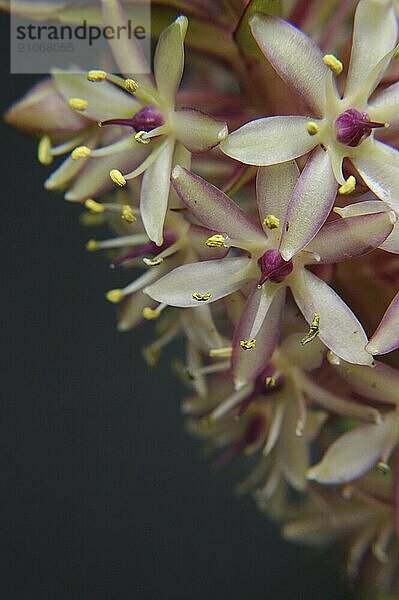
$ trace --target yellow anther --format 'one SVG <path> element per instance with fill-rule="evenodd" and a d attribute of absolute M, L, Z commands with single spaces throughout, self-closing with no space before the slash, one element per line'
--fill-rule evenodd
<path fill-rule="evenodd" d="M 70 98 L 68 102 L 69 106 L 73 109 L 79 111 L 83 111 L 88 107 L 88 103 L 86 100 L 79 98 Z"/>
<path fill-rule="evenodd" d="M 147 132 L 143 131 L 138 131 L 134 136 L 134 138 L 137 142 L 145 145 L 150 143 L 151 142 L 151 138 L 146 138 Z"/>
<path fill-rule="evenodd" d="M 91 212 L 99 214 L 99 213 L 103 213 L 105 210 L 104 206 L 98 202 L 92 199 L 87 199 L 84 204 L 86 209 L 90 210 Z"/>
<path fill-rule="evenodd" d="M 76 160 L 80 158 L 85 158 L 91 155 L 91 149 L 86 146 L 79 146 L 73 150 L 71 154 L 71 159 Z"/>
<path fill-rule="evenodd" d="M 124 83 L 125 90 L 131 93 L 135 93 L 139 87 L 138 83 L 134 80 L 132 79 L 126 79 Z"/>
<path fill-rule="evenodd" d="M 211 349 L 209 352 L 209 357 L 214 358 L 230 358 L 232 355 L 232 347 L 222 347 L 224 348 L 219 348 Z"/>
<path fill-rule="evenodd" d="M 280 221 L 275 215 L 271 214 L 268 214 L 263 220 L 263 225 L 267 227 L 267 228 L 271 230 L 279 227 L 280 223 Z"/>
<path fill-rule="evenodd" d="M 399 45 L 396 46 L 392 59 L 397 59 L 399 56 Z"/>
<path fill-rule="evenodd" d="M 123 300 L 124 296 L 123 290 L 119 289 L 111 289 L 113 290 L 109 290 L 106 294 L 106 299 L 110 302 L 115 304 L 119 303 Z"/>
<path fill-rule="evenodd" d="M 351 193 L 355 190 L 356 184 L 356 180 L 354 176 L 350 175 L 344 184 L 340 186 L 338 190 L 339 194 L 346 195 Z"/>
<path fill-rule="evenodd" d="M 111 179 L 114 183 L 120 187 L 122 187 L 126 185 L 126 180 L 123 175 L 120 171 L 116 169 L 112 169 L 109 174 Z"/>
<path fill-rule="evenodd" d="M 97 251 L 99 248 L 99 242 L 93 239 L 90 239 L 86 244 L 86 250 L 88 250 L 90 252 Z"/>
<path fill-rule="evenodd" d="M 256 344 L 256 339 L 252 338 L 254 339 L 246 340 L 241 340 L 240 342 L 240 346 L 243 350 L 247 350 L 255 348 Z"/>
<path fill-rule="evenodd" d="M 328 54 L 323 57 L 323 62 L 332 70 L 334 74 L 338 75 L 342 72 L 343 68 L 343 66 L 342 62 L 333 55 L 332 54 Z"/>
<path fill-rule="evenodd" d="M 276 388 L 277 384 L 276 380 L 275 378 L 271 376 L 267 376 L 265 379 L 265 384 L 266 388 L 271 389 L 272 389 Z"/>
<path fill-rule="evenodd" d="M 316 135 L 319 131 L 319 126 L 313 121 L 309 121 L 307 124 L 307 131 L 311 136 Z"/>
<path fill-rule="evenodd" d="M 157 309 L 153 309 L 150 307 L 145 307 L 142 312 L 143 317 L 147 320 L 155 320 L 159 318 L 161 314 L 161 312 Z"/>
<path fill-rule="evenodd" d="M 386 463 L 384 461 L 380 461 L 377 465 L 378 470 L 382 473 L 385 474 L 389 473 L 391 470 L 390 466 Z"/>
<path fill-rule="evenodd" d="M 192 294 L 192 298 L 200 302 L 209 300 L 211 298 L 212 294 L 211 292 L 207 292 L 204 294 L 200 294 L 199 292 L 195 292 Z"/>
<path fill-rule="evenodd" d="M 226 240 L 224 236 L 219 234 L 215 234 L 207 239 L 205 243 L 207 247 L 214 248 L 224 247 L 225 243 Z"/>
<path fill-rule="evenodd" d="M 51 142 L 50 137 L 46 135 L 41 138 L 39 142 L 37 154 L 39 162 L 44 165 L 49 165 L 53 161 L 53 157 L 51 153 Z"/>
<path fill-rule="evenodd" d="M 158 257 L 150 258 L 144 257 L 143 260 L 144 264 L 148 266 L 156 266 L 162 263 L 163 262 L 163 258 L 159 256 Z"/>
<path fill-rule="evenodd" d="M 107 72 L 102 70 L 90 70 L 87 75 L 87 79 L 92 82 L 102 81 L 102 80 L 106 79 L 107 75 Z"/>
<path fill-rule="evenodd" d="M 124 205 L 122 208 L 121 219 L 129 223 L 133 223 L 137 220 L 134 214 L 130 205 Z"/>
<path fill-rule="evenodd" d="M 310 342 L 314 340 L 319 333 L 320 317 L 319 313 L 314 313 L 313 319 L 308 333 L 301 339 L 300 344 L 303 346 Z"/>
<path fill-rule="evenodd" d="M 208 429 L 212 427 L 215 423 L 215 419 L 213 418 L 211 414 L 210 414 L 201 418 L 199 422 L 200 426 L 204 429 Z"/>

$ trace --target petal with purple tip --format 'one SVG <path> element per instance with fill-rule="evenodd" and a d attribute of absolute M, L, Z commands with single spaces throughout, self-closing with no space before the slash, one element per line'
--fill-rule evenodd
<path fill-rule="evenodd" d="M 370 470 L 380 459 L 391 436 L 398 435 L 399 431 L 398 416 L 394 413 L 386 414 L 381 424 L 370 424 L 361 426 L 344 434 L 330 446 L 320 463 L 310 468 L 307 474 L 308 479 L 317 481 L 324 484 L 344 484 L 359 478 Z"/>
<path fill-rule="evenodd" d="M 297 276 L 290 286 L 296 302 L 307 322 L 311 325 L 315 313 L 319 315 L 320 320 L 319 327 L 319 336 L 326 346 L 340 357 L 352 363 L 369 365 L 373 363 L 372 358 L 365 349 L 367 342 L 367 337 L 358 319 L 335 291 L 323 281 L 304 268 Z"/>
<path fill-rule="evenodd" d="M 260 48 L 282 79 L 304 99 L 308 106 L 319 114 L 323 113 L 325 98 L 325 79 L 329 68 L 323 63 L 323 55 L 315 43 L 304 33 L 284 20 L 270 15 L 256 14 L 250 20 L 251 30 Z"/>
<path fill-rule="evenodd" d="M 295 187 L 287 209 L 280 246 L 280 252 L 285 260 L 289 260 L 310 242 L 320 229 L 326 220 L 336 197 L 337 185 L 332 169 L 329 154 L 321 148 L 317 148 L 307 162 Z"/>
<path fill-rule="evenodd" d="M 140 212 L 144 227 L 150 239 L 155 242 L 158 246 L 162 245 L 163 239 L 163 228 L 168 202 L 170 183 L 170 176 L 172 160 L 174 149 L 174 140 L 168 138 L 163 144 L 163 146 L 155 160 L 145 172 L 143 177 L 140 196 Z"/>
<path fill-rule="evenodd" d="M 375 367 L 371 369 L 367 366 L 355 365 L 340 360 L 337 364 L 333 363 L 334 367 L 339 373 L 348 383 L 354 391 L 366 398 L 379 402 L 388 403 L 399 405 L 399 371 L 392 367 L 376 360 Z"/>
<path fill-rule="evenodd" d="M 162 278 L 157 282 L 144 290 L 149 296 L 160 302 L 179 307 L 196 307 L 201 305 L 201 301 L 196 299 L 192 296 L 199 294 L 205 296 L 210 295 L 206 302 L 210 303 L 226 296 L 244 286 L 254 276 L 250 258 L 244 257 L 235 257 L 219 260 L 202 262 L 191 264 L 182 265 Z"/>
<path fill-rule="evenodd" d="M 172 172 L 172 184 L 183 202 L 200 222 L 210 229 L 221 232 L 234 239 L 265 243 L 265 236 L 260 227 L 252 223 L 243 210 L 239 207 L 225 194 L 217 188 L 200 177 L 177 165 Z"/>
<path fill-rule="evenodd" d="M 320 259 L 319 263 L 333 263 L 337 262 L 365 254 L 380 246 L 392 231 L 396 218 L 394 211 L 384 212 L 355 216 L 344 219 L 337 219 L 326 224 L 306 248 L 307 251 L 316 253 Z"/>
<path fill-rule="evenodd" d="M 236 389 L 240 388 L 258 375 L 264 368 L 271 356 L 276 345 L 280 331 L 280 326 L 285 298 L 285 287 L 279 287 L 269 282 L 260 288 L 255 288 L 254 292 L 249 296 L 244 308 L 241 318 L 235 330 L 233 341 L 232 369 Z M 256 339 L 256 347 L 246 350 L 241 347 L 240 341 Z"/>
<path fill-rule="evenodd" d="M 396 43 L 398 31 L 397 20 L 394 9 L 390 2 L 379 2 L 375 0 L 361 0 L 357 7 L 355 15 L 351 56 L 344 97 L 356 94 L 368 77 L 373 69 L 385 55 L 393 49 Z"/>
<path fill-rule="evenodd" d="M 154 72 L 158 91 L 170 107 L 174 107 L 176 93 L 179 87 L 183 72 L 184 66 L 184 41 L 188 24 L 188 19 L 184 16 L 179 16 L 169 27 L 162 32 L 159 38 L 154 58 Z"/>
<path fill-rule="evenodd" d="M 386 311 L 377 329 L 371 338 L 367 346 L 367 349 L 370 354 L 377 355 L 383 355 L 399 348 L 399 291 L 391 302 Z"/>
<path fill-rule="evenodd" d="M 266 166 L 288 161 L 308 153 L 320 142 L 318 134 L 311 136 L 307 130 L 308 118 L 300 116 L 272 116 L 251 121 L 230 134 L 220 145 L 221 150 L 228 156 L 246 164 L 258 166 Z"/>
<path fill-rule="evenodd" d="M 216 120 L 199 110 L 194 109 L 184 108 L 174 113 L 173 118 L 173 126 L 176 137 L 190 152 L 196 153 L 208 150 L 219 144 L 227 136 L 228 132 L 226 123 Z"/>

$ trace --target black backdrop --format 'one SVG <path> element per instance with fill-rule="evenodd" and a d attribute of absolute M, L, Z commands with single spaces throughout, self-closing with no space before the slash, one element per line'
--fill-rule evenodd
<path fill-rule="evenodd" d="M 258 513 L 250 498 L 237 499 L 231 491 L 238 476 L 235 466 L 214 475 L 201 457 L 198 444 L 185 433 L 178 403 L 184 390 L 168 373 L 167 359 L 157 371 L 147 369 L 139 350 L 150 334 L 147 328 L 133 334 L 117 334 L 113 307 L 104 300 L 103 292 L 122 283 L 100 255 L 87 254 L 83 244 L 91 234 L 78 224 L 79 208 L 42 189 L 47 170 L 35 161 L 36 144 L 2 124 L 1 167 L 2 195 L 1 228 L 3 309 L 1 339 L 3 346 L 1 398 L 1 498 L 2 507 L 0 542 L 2 549 L 0 592 L 1 600 L 38 598 L 56 600 L 182 599 L 197 600 L 272 598 L 297 600 L 349 598 L 333 568 L 334 554 L 321 555 L 280 541 L 277 529 Z M 32 84 L 34 77 L 8 75 L 8 17 L 1 15 L 1 92 L 3 110 Z"/>

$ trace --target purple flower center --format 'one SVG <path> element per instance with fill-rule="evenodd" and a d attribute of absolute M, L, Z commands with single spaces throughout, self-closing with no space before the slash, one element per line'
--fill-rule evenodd
<path fill-rule="evenodd" d="M 117 125 L 128 126 L 132 128 L 137 132 L 142 131 L 149 132 L 158 127 L 164 124 L 164 119 L 158 107 L 149 105 L 143 108 L 130 119 L 124 119 L 126 118 L 118 119 L 119 118 L 106 120 L 101 122 L 101 125 Z"/>
<path fill-rule="evenodd" d="M 259 281 L 259 285 L 263 285 L 268 279 L 275 283 L 280 283 L 292 272 L 293 268 L 292 261 L 285 261 L 277 250 L 267 250 L 258 260 L 258 264 L 261 271 L 261 277 Z"/>
<path fill-rule="evenodd" d="M 336 135 L 338 141 L 343 144 L 353 147 L 357 146 L 370 135 L 373 128 L 385 127 L 385 123 L 375 122 L 371 121 L 367 113 L 358 111 L 357 109 L 351 108 L 343 112 L 335 121 Z"/>

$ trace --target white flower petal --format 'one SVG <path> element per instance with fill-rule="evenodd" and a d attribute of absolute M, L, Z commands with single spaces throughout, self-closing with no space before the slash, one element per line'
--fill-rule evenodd
<path fill-rule="evenodd" d="M 173 126 L 174 132 L 178 140 L 191 152 L 202 152 L 210 149 L 219 144 L 227 136 L 228 132 L 226 123 L 216 120 L 199 110 L 185 108 L 175 112 L 173 118 Z"/>
<path fill-rule="evenodd" d="M 170 176 L 174 147 L 174 143 L 173 139 L 168 139 L 163 143 L 163 147 L 156 159 L 149 168 L 145 171 L 142 182 L 140 197 L 140 212 L 144 227 L 150 239 L 155 242 L 158 246 L 162 245 L 163 239 L 163 228 L 168 202 L 170 183 Z"/>
<path fill-rule="evenodd" d="M 193 298 L 193 294 L 212 294 L 206 302 L 213 302 L 239 289 L 252 278 L 251 260 L 246 257 L 235 257 L 212 261 L 207 261 L 191 264 L 187 264 L 177 268 L 144 290 L 149 296 L 160 302 L 179 307 L 199 307 L 202 303 Z"/>
<path fill-rule="evenodd" d="M 297 93 L 301 95 L 309 107 L 316 111 L 316 114 L 321 114 L 324 108 L 325 94 L 325 78 L 328 72 L 328 68 L 323 61 L 323 56 L 320 50 L 312 40 L 300 30 L 287 22 L 271 15 L 255 14 L 250 20 L 251 30 L 260 48 L 279 74 Z"/>
<path fill-rule="evenodd" d="M 366 350 L 374 355 L 380 355 L 388 353 L 399 348 L 399 291 L 391 302 L 386 311 L 377 329 L 370 340 Z"/>
<path fill-rule="evenodd" d="M 399 433 L 398 415 L 394 413 L 386 414 L 382 423 L 364 425 L 346 433 L 331 445 L 324 456 L 321 462 L 309 469 L 307 476 L 309 480 L 314 480 L 324 484 L 344 484 L 359 478 L 372 468 L 380 459 L 390 437 Z"/>
<path fill-rule="evenodd" d="M 373 69 L 384 56 L 393 49 L 396 43 L 398 27 L 395 12 L 390 2 L 375 0 L 361 0 L 357 7 L 354 22 L 354 29 L 351 56 L 344 97 L 348 97 L 357 93 Z"/>
<path fill-rule="evenodd" d="M 318 134 L 311 136 L 307 131 L 308 118 L 299 116 L 274 116 L 251 121 L 229 135 L 220 145 L 221 150 L 227 155 L 241 162 L 257 166 L 266 166 L 288 161 L 308 153 L 319 143 Z"/>
<path fill-rule="evenodd" d="M 280 246 L 280 252 L 284 260 L 288 261 L 308 244 L 318 232 L 326 220 L 336 197 L 337 185 L 331 166 L 330 155 L 321 148 L 317 148 L 307 162 L 295 187 L 287 209 Z"/>
<path fill-rule="evenodd" d="M 399 151 L 374 139 L 367 139 L 359 146 L 351 159 L 363 179 L 367 185 L 374 193 L 378 197 L 397 209 L 399 206 Z"/>
<path fill-rule="evenodd" d="M 306 486 L 306 471 L 309 465 L 309 443 L 305 436 L 299 436 L 296 434 L 297 426 L 300 416 L 297 403 L 291 400 L 286 402 L 286 407 L 278 444 L 279 460 L 281 468 L 287 481 L 298 491 L 303 491 Z"/>
<path fill-rule="evenodd" d="M 329 285 L 304 268 L 290 286 L 296 302 L 307 321 L 310 325 L 316 312 L 320 317 L 319 336 L 326 346 L 340 357 L 352 363 L 370 365 L 374 362 L 365 349 L 367 342 L 367 337 L 360 323 L 351 310 Z"/>
<path fill-rule="evenodd" d="M 117 117 L 120 118 L 131 118 L 140 108 L 140 104 L 134 97 L 128 94 L 107 81 L 102 81 L 93 83 L 87 80 L 87 73 L 71 73 L 67 71 L 58 69 L 52 69 L 51 72 L 55 87 L 67 103 L 71 98 L 80 98 L 88 102 L 87 108 L 83 111 L 79 111 L 79 114 L 97 122 Z"/>
<path fill-rule="evenodd" d="M 182 77 L 184 66 L 184 41 L 188 25 L 187 17 L 179 16 L 169 27 L 162 32 L 159 38 L 154 59 L 154 72 L 158 91 L 163 98 L 167 103 L 169 107 L 173 107 L 175 102 L 175 97 Z"/>
<path fill-rule="evenodd" d="M 369 104 L 367 111 L 372 121 L 385 122 L 391 125 L 397 124 L 399 121 L 399 82 L 396 82 L 387 88 L 376 95 L 376 96 Z"/>
<path fill-rule="evenodd" d="M 294 189 L 299 177 L 299 170 L 295 161 L 289 161 L 284 163 L 267 167 L 262 167 L 258 169 L 256 181 L 256 192 L 258 209 L 260 220 L 267 235 L 274 235 L 276 239 L 276 245 L 278 245 L 280 239 L 287 208 Z M 280 222 L 279 227 L 274 230 L 270 230 L 263 224 L 264 220 L 268 215 L 272 215 L 278 218 Z"/>
<path fill-rule="evenodd" d="M 274 283 L 267 282 L 261 289 L 255 288 L 254 292 L 249 296 L 244 308 L 241 318 L 234 332 L 233 341 L 232 369 L 236 390 L 240 388 L 253 379 L 262 371 L 270 358 L 278 340 L 283 309 L 285 301 L 285 287 L 277 287 Z M 250 340 L 255 338 L 256 342 L 255 347 L 247 350 L 242 348 L 240 344 L 241 340 Z"/>

